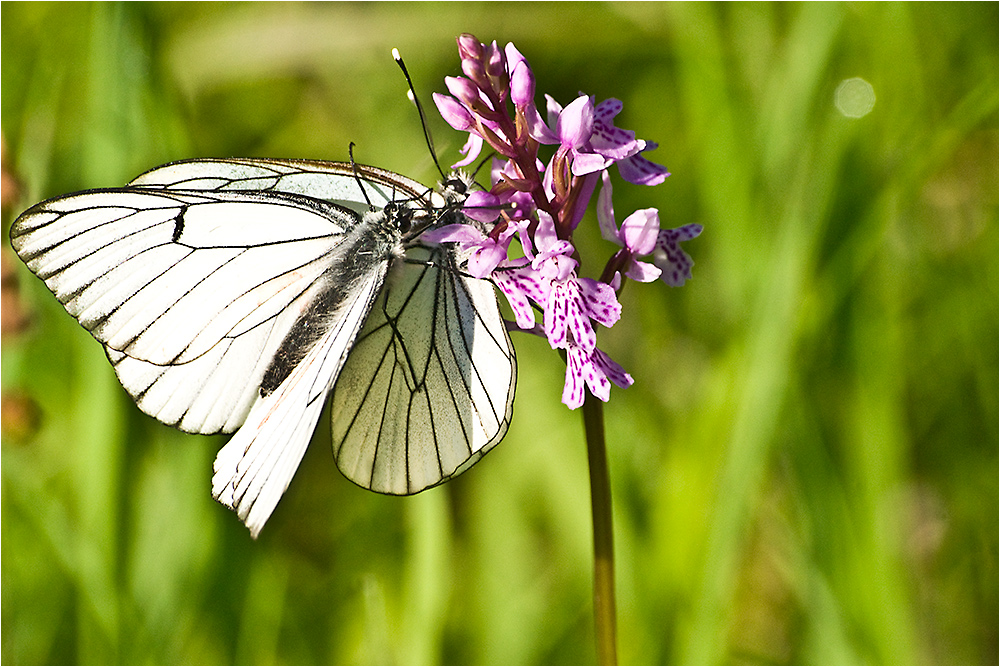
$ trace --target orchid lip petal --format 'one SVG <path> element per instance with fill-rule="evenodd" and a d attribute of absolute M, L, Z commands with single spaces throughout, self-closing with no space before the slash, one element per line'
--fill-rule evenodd
<path fill-rule="evenodd" d="M 610 121 L 622 111 L 623 107 L 623 103 L 619 100 L 615 98 L 608 98 L 595 105 L 595 117 L 602 122 L 606 123 Z"/>
<path fill-rule="evenodd" d="M 665 167 L 647 160 L 640 154 L 635 154 L 617 163 L 620 174 L 624 180 L 639 185 L 657 185 L 663 182 L 670 174 Z"/>
<path fill-rule="evenodd" d="M 661 269 L 661 279 L 670 286 L 681 286 L 688 280 L 692 278 L 691 270 L 695 261 L 679 246 L 680 242 L 692 239 L 702 232 L 702 226 L 698 224 L 690 224 L 676 229 L 661 230 L 658 234 L 655 248 L 652 254 L 654 264 Z"/>

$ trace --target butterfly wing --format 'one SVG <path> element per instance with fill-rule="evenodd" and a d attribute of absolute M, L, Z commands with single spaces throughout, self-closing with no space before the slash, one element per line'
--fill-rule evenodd
<path fill-rule="evenodd" d="M 269 361 L 316 290 L 315 286 L 342 244 L 346 231 L 356 224 L 356 217 L 331 206 L 322 211 L 291 200 L 187 191 L 153 192 L 123 189 L 91 191 L 46 201 L 20 215 L 11 230 L 12 246 L 33 272 L 40 277 L 69 312 L 104 345 L 122 383 L 143 411 L 166 423 L 197 433 L 231 432 L 243 422 Z"/>
<path fill-rule="evenodd" d="M 511 418 L 516 378 L 516 361 L 491 283 L 462 274 L 450 247 L 412 248 L 408 262 L 395 263 L 336 383 L 332 399 L 334 453 L 341 471 L 356 484 L 379 492 L 402 495 L 416 493 L 465 471 L 504 437 Z"/>

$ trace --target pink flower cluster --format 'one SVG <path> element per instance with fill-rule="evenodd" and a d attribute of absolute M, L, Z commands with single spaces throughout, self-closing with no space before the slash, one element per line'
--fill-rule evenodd
<path fill-rule="evenodd" d="M 455 129 L 470 133 L 455 169 L 475 162 L 486 144 L 499 156 L 493 159 L 490 190 L 470 193 L 462 211 L 478 224 L 452 224 L 424 234 L 429 242 L 456 242 L 469 254 L 468 269 L 473 276 L 492 279 L 509 301 L 519 328 L 545 336 L 553 349 L 565 349 L 567 369 L 562 401 L 572 409 L 583 405 L 585 385 L 595 397 L 608 401 L 611 382 L 624 389 L 633 383 L 632 377 L 598 348 L 594 322 L 610 328 L 622 315 L 616 295 L 626 278 L 641 282 L 660 280 L 677 287 L 691 277 L 692 260 L 678 245 L 701 234 L 702 225 L 690 224 L 677 229 L 661 230 L 657 209 L 636 210 L 618 225 L 614 216 L 609 168 L 616 164 L 621 178 L 634 184 L 657 185 L 670 175 L 665 168 L 641 156 L 658 145 L 635 137 L 635 133 L 614 126 L 614 119 L 622 109 L 622 102 L 611 98 L 596 104 L 593 97 L 582 95 L 564 107 L 546 94 L 546 121 L 535 107 L 535 78 L 527 62 L 511 43 L 501 50 L 495 42 L 486 46 L 467 33 L 457 39 L 464 77 L 445 78 L 450 95 L 434 94 L 434 100 L 442 116 Z M 572 238 L 600 180 L 597 214 L 602 236 L 621 247 L 608 261 L 600 280 L 579 277 L 580 258 Z M 557 146 L 548 164 L 538 159 L 541 145 Z M 509 246 L 516 235 L 524 255 L 510 259 Z M 535 308 L 543 313 L 543 327 L 536 325 Z M 651 255 L 652 263 L 639 260 Z"/>

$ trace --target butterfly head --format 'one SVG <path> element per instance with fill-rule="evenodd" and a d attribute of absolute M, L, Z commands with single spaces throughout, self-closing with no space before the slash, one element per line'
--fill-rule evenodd
<path fill-rule="evenodd" d="M 387 219 L 391 221 L 392 225 L 403 235 L 407 235 L 410 231 L 414 224 L 415 217 L 419 210 L 411 206 L 409 202 L 401 201 L 391 201 L 384 207 L 383 212 Z"/>

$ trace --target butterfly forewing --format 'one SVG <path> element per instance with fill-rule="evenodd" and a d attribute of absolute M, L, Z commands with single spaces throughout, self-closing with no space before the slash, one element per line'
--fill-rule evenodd
<path fill-rule="evenodd" d="M 296 319 L 305 294 L 330 265 L 330 256 L 345 250 L 341 241 L 345 228 L 355 224 L 355 217 L 332 207 L 323 213 L 286 201 L 244 201 L 229 193 L 155 192 L 108 190 L 72 195 L 40 204 L 19 217 L 12 230 L 12 246 L 66 307 L 106 348 L 122 384 L 146 413 L 190 432 L 210 433 L 233 430 L 241 424 L 268 360 Z M 207 384 L 222 389 L 218 395 L 203 392 Z M 263 224 L 267 218 L 282 220 L 282 225 Z"/>

